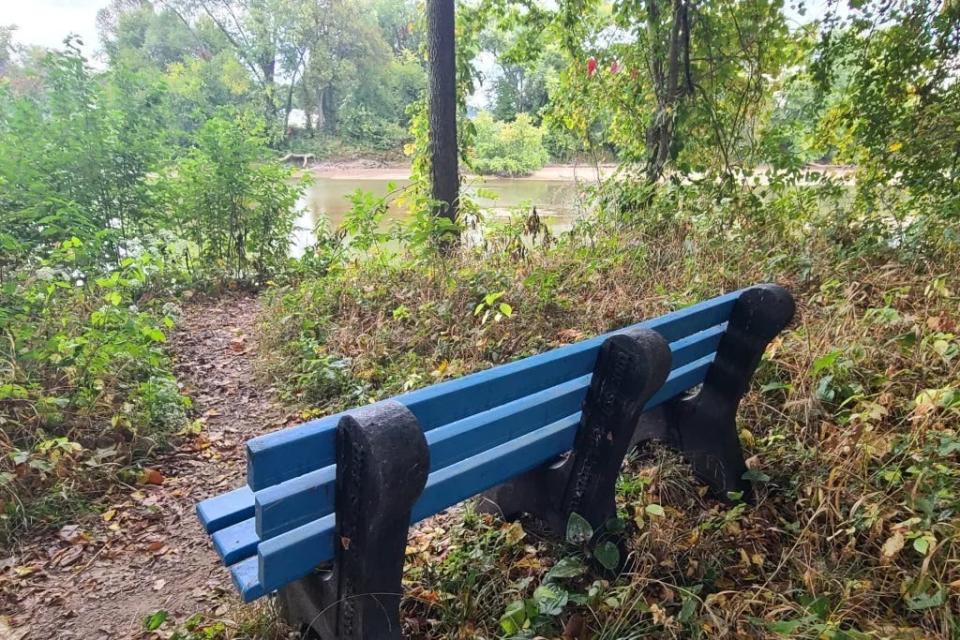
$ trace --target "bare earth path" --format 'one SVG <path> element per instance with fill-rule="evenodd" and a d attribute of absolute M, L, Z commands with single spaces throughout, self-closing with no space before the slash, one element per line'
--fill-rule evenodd
<path fill-rule="evenodd" d="M 0 585 L 3 608 L 10 614 L 6 623 L 0 617 L 0 638 L 32 639 L 83 638 L 139 638 L 156 636 L 144 633 L 144 618 L 160 609 L 170 613 L 166 629 L 197 612 L 224 612 L 238 602 L 229 583 L 229 575 L 219 562 L 193 513 L 197 500 L 243 483 L 244 440 L 284 425 L 286 414 L 272 401 L 272 391 L 256 383 L 253 368 L 257 349 L 255 325 L 258 305 L 253 297 L 237 296 L 187 306 L 171 345 L 176 361 L 176 373 L 204 426 L 200 434 L 183 440 L 176 450 L 160 457 L 145 483 L 119 489 L 103 516 L 31 542 L 14 552 L 16 571 L 7 571 L 8 583 Z"/>

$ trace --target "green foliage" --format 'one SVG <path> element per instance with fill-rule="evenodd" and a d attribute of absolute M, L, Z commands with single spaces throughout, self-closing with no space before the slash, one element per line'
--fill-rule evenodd
<path fill-rule="evenodd" d="M 26 527 L 58 524 L 75 510 L 68 505 L 105 489 L 98 485 L 185 425 L 188 402 L 179 391 L 163 346 L 174 321 L 159 309 L 139 308 L 139 300 L 151 276 L 162 266 L 148 255 L 122 259 L 118 268 L 104 273 L 83 266 L 84 247 L 79 239 L 70 239 L 53 248 L 48 257 L 0 284 L 0 399 L 0 421 L 5 437 L 0 445 L 0 477 L 7 478 L 0 486 L 10 499 L 1 498 L 0 535 L 5 539 Z M 75 477 L 68 485 L 57 488 L 65 478 Z"/>
<path fill-rule="evenodd" d="M 898 221 L 922 216 L 926 233 L 957 238 L 950 228 L 960 217 L 960 184 L 956 151 L 960 142 L 960 92 L 953 69 L 960 49 L 956 35 L 960 26 L 960 8 L 955 3 L 903 2 L 887 3 L 869 2 L 854 4 L 848 16 L 832 15 L 823 30 L 813 75 L 823 91 L 844 89 L 824 113 L 819 133 L 825 143 L 836 145 L 839 158 L 857 165 L 857 181 L 863 185 L 857 194 L 864 206 L 883 210 L 891 200 L 902 202 L 909 213 Z"/>
<path fill-rule="evenodd" d="M 148 173 L 164 155 L 163 111 L 153 106 L 164 91 L 149 78 L 121 67 L 107 78 L 95 78 L 71 41 L 63 52 L 46 52 L 37 71 L 44 76 L 43 86 L 34 93 L 17 94 L 0 85 L 0 145 L 5 150 L 0 159 L 0 278 L 4 269 L 16 268 L 31 254 L 47 255 L 66 239 L 78 236 L 83 242 L 80 248 L 89 263 L 104 260 L 118 261 L 126 244 L 155 227 L 155 194 Z"/>
<path fill-rule="evenodd" d="M 290 183 L 290 171 L 270 160 L 261 127 L 245 116 L 213 117 L 191 137 L 187 133 L 189 120 L 172 116 L 184 97 L 174 62 L 168 75 L 119 54 L 107 72 L 92 72 L 71 39 L 62 51 L 13 61 L 16 82 L 0 80 L 0 239 L 0 519 L 0 537 L 5 542 L 39 527 L 54 526 L 76 516 L 187 423 L 189 401 L 181 395 L 164 345 L 175 320 L 175 304 L 165 304 L 162 293 L 203 279 L 262 278 L 287 265 L 288 240 L 298 187 Z M 189 139 L 196 146 L 179 150 L 175 143 Z"/>
<path fill-rule="evenodd" d="M 180 232 L 198 246 L 201 268 L 214 272 L 223 272 L 236 279 L 260 279 L 286 262 L 294 216 L 294 206 L 301 192 L 301 187 L 291 183 L 292 170 L 269 157 L 265 128 L 262 123 L 243 114 L 225 112 L 207 121 L 197 133 L 194 147 L 180 160 L 168 175 L 165 182 L 165 203 Z"/>
<path fill-rule="evenodd" d="M 511 176 L 526 175 L 543 167 L 548 160 L 548 155 L 543 146 L 543 135 L 541 130 L 534 125 L 527 114 L 518 114 L 513 122 L 500 122 L 494 120 L 490 113 L 482 112 L 473 120 L 476 132 L 474 151 L 470 158 L 470 164 L 478 173 Z"/>

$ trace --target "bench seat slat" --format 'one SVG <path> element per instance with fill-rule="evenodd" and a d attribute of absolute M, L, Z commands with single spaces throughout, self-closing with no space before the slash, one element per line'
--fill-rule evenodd
<path fill-rule="evenodd" d="M 250 517 L 254 511 L 254 494 L 248 486 L 243 486 L 234 490 L 207 499 L 199 503 L 196 510 L 199 518 L 207 533 L 212 533 Z"/>
<path fill-rule="evenodd" d="M 212 534 L 213 543 L 216 551 L 226 565 L 230 565 L 255 553 L 259 540 L 256 530 L 254 517 L 231 525 Z"/>
<path fill-rule="evenodd" d="M 741 291 L 737 291 L 624 329 L 405 394 L 397 397 L 417 418 L 425 432 L 585 374 L 592 370 L 597 351 L 604 340 L 611 335 L 632 328 L 646 328 L 656 330 L 670 342 L 725 322 Z M 333 463 L 334 433 L 341 413 L 252 439 L 247 444 L 249 486 L 256 491 Z"/>
<path fill-rule="evenodd" d="M 411 521 L 418 521 L 556 457 L 572 447 L 580 417 L 579 412 L 563 419 L 434 473 L 430 475 L 423 493 L 414 507 Z M 261 543 L 258 549 L 260 572 L 260 584 L 264 592 L 270 592 L 291 581 L 308 574 L 313 568 L 334 558 L 335 515 L 332 514 Z"/>
<path fill-rule="evenodd" d="M 265 593 L 260 584 L 259 577 L 259 570 L 258 557 L 254 555 L 230 566 L 229 570 L 233 581 L 244 602 L 249 603 L 265 595 Z"/>
<path fill-rule="evenodd" d="M 263 542 L 259 546 L 257 554 L 258 564 L 258 577 L 261 589 L 268 593 L 291 581 L 308 574 L 316 567 L 325 562 L 332 560 L 335 554 L 334 546 L 335 530 L 335 514 L 330 514 L 322 518 Z"/>

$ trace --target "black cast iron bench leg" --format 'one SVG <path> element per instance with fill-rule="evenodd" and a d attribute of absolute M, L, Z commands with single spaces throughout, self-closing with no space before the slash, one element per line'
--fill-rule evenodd
<path fill-rule="evenodd" d="M 710 367 L 699 391 L 690 396 L 674 398 L 643 417 L 634 437 L 634 444 L 639 445 L 651 440 L 661 441 L 682 453 L 698 477 L 720 497 L 725 498 L 732 492 L 740 493 L 747 501 L 752 499 L 751 482 L 743 477 L 747 470 L 743 456 L 736 424 L 736 416 L 740 401 L 746 392 L 767 345 L 793 318 L 795 305 L 791 295 L 779 285 L 765 284 L 747 289 L 735 303 L 725 332 L 718 346 L 715 360 Z"/>
<path fill-rule="evenodd" d="M 562 539 L 570 514 L 576 513 L 586 519 L 597 533 L 616 515 L 615 486 L 620 469 L 644 406 L 662 385 L 671 369 L 670 349 L 665 340 L 656 332 L 646 329 L 637 329 L 612 336 L 604 341 L 598 355 L 590 385 L 582 407 L 582 416 L 572 451 L 559 461 L 533 470 L 482 494 L 480 504 L 481 510 L 500 513 L 507 520 L 526 515 L 532 516 L 543 533 L 556 539 Z"/>
<path fill-rule="evenodd" d="M 337 520 L 337 556 L 330 571 L 318 571 L 281 589 L 278 596 L 288 622 L 310 629 L 314 637 L 348 639 L 401 639 L 399 608 L 402 591 L 401 581 L 412 508 L 425 486 L 429 469 L 429 451 L 422 431 L 414 415 L 399 402 L 387 402 L 360 409 L 340 419 L 337 430 L 337 465 L 336 488 Z"/>

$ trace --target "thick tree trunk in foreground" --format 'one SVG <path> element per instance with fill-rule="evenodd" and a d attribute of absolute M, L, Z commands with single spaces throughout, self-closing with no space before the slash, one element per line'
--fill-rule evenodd
<path fill-rule="evenodd" d="M 458 165 L 455 47 L 455 17 L 454 0 L 427 0 L 429 84 L 428 113 L 432 195 L 433 199 L 441 203 L 434 214 L 456 221 L 459 184 Z"/>

